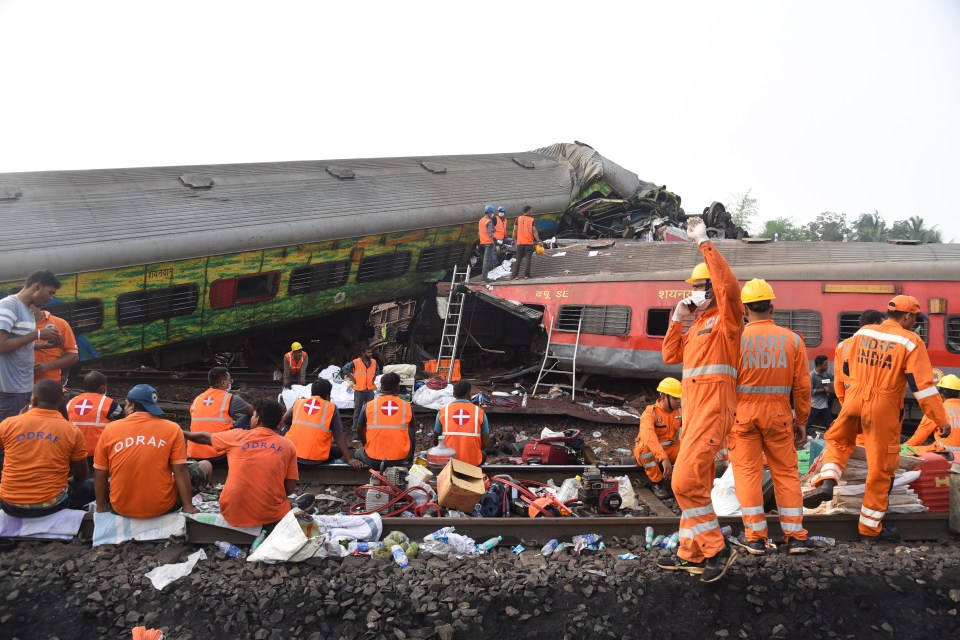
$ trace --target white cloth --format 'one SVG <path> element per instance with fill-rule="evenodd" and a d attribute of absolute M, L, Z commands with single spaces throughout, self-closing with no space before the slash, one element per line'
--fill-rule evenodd
<path fill-rule="evenodd" d="M 92 546 L 96 547 L 105 544 L 117 544 L 131 540 L 143 541 L 168 539 L 175 536 L 186 536 L 186 521 L 180 513 L 172 513 L 149 519 L 129 518 L 108 512 L 94 514 L 94 534 Z"/>
<path fill-rule="evenodd" d="M 205 553 L 202 549 L 190 554 L 185 562 L 166 564 L 153 569 L 145 575 L 151 582 L 156 589 L 161 590 L 166 586 L 174 581 L 191 573 L 196 563 L 207 558 Z"/>
<path fill-rule="evenodd" d="M 353 390 L 346 382 L 341 381 L 339 382 L 332 382 L 331 401 L 340 409 L 351 409 L 354 407 Z M 296 400 L 301 398 L 305 399 L 310 398 L 312 394 L 312 390 L 310 385 L 303 386 L 294 384 L 288 389 L 283 389 L 277 398 L 288 410 L 292 408 Z"/>
<path fill-rule="evenodd" d="M 443 389 L 438 390 L 430 389 L 426 384 L 413 392 L 412 399 L 413 403 L 429 409 L 440 410 L 455 400 L 453 393 L 453 385 L 448 385 Z"/>
<path fill-rule="evenodd" d="M 86 512 L 81 510 L 63 509 L 52 514 L 36 518 L 18 518 L 10 515 L 0 510 L 0 537 L 63 540 L 70 540 L 77 535 Z"/>
<path fill-rule="evenodd" d="M 343 382 L 340 367 L 334 365 L 330 365 L 317 374 L 319 379 L 325 379 L 336 385 Z"/>
<path fill-rule="evenodd" d="M 722 517 L 726 516 L 731 517 L 741 515 L 741 507 L 736 495 L 734 481 L 732 465 L 727 467 L 723 474 L 720 478 L 715 479 L 711 493 L 711 498 L 716 515 Z"/>
<path fill-rule="evenodd" d="M 271 533 L 255 551 L 248 556 L 248 562 L 299 562 L 315 556 L 325 557 L 331 555 L 341 555 L 331 548 L 331 544 L 338 544 L 338 540 L 344 538 L 366 541 L 377 541 L 382 533 L 382 519 L 378 513 L 361 516 L 336 515 L 326 516 L 312 516 L 319 529 L 317 537 L 308 539 L 296 518 L 296 511 L 292 510 L 285 515 Z"/>

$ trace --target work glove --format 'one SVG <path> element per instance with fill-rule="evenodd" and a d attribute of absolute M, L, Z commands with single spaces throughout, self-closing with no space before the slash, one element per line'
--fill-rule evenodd
<path fill-rule="evenodd" d="M 699 245 L 707 241 L 708 239 L 705 225 L 702 219 L 698 217 L 688 218 L 687 236 Z"/>
<path fill-rule="evenodd" d="M 680 322 L 685 318 L 693 314 L 693 310 L 696 306 L 696 304 L 690 296 L 682 300 L 678 303 L 671 320 L 675 322 Z"/>

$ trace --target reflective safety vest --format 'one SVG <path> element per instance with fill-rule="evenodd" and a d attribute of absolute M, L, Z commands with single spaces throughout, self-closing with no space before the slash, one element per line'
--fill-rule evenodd
<path fill-rule="evenodd" d="M 316 396 L 306 399 L 301 398 L 295 401 L 292 410 L 292 422 L 291 427 L 285 436 L 294 443 L 298 458 L 314 461 L 325 461 L 329 459 L 332 440 L 332 431 L 330 427 L 334 413 L 337 411 L 336 404 Z"/>
<path fill-rule="evenodd" d="M 409 403 L 393 395 L 383 395 L 376 397 L 365 405 L 366 429 L 366 442 L 364 450 L 368 457 L 379 460 L 400 460 L 409 455 L 412 447 L 408 431 L 408 426 L 413 413 Z"/>
<path fill-rule="evenodd" d="M 535 242 L 533 230 L 535 222 L 533 217 L 525 215 L 521 215 L 515 222 L 517 234 L 517 245 L 531 245 Z"/>
<path fill-rule="evenodd" d="M 494 243 L 494 237 L 492 237 L 488 231 L 488 225 L 490 220 L 487 216 L 483 216 L 479 222 L 479 240 L 481 245 L 488 245 Z"/>
<path fill-rule="evenodd" d="M 67 403 L 68 420 L 80 429 L 83 434 L 88 457 L 92 457 L 103 429 L 109 424 L 108 414 L 113 401 L 107 396 L 95 393 L 83 393 L 72 399 Z"/>
<path fill-rule="evenodd" d="M 297 356 L 295 357 L 293 351 L 286 353 L 284 357 L 289 367 L 290 374 L 298 374 L 302 367 L 304 360 L 304 355 L 303 351 L 299 351 Z"/>
<path fill-rule="evenodd" d="M 504 240 L 506 236 L 507 228 L 507 223 L 505 217 L 496 216 L 495 221 L 494 237 L 498 240 Z"/>
<path fill-rule="evenodd" d="M 365 366 L 361 358 L 358 358 L 353 361 L 353 374 L 355 382 L 355 391 L 370 391 L 375 389 L 374 381 L 376 374 L 377 362 L 371 358 L 369 366 Z"/>
<path fill-rule="evenodd" d="M 233 395 L 223 390 L 211 388 L 195 398 L 190 408 L 191 422 L 189 431 L 199 431 L 217 433 L 232 429 L 234 424 L 229 412 L 230 403 Z M 225 453 L 211 446 L 188 441 L 188 457 L 198 459 L 217 458 Z"/>
<path fill-rule="evenodd" d="M 442 408 L 438 416 L 441 424 L 445 444 L 456 451 L 456 459 L 460 460 L 478 467 L 482 461 L 482 449 L 481 444 L 482 426 L 485 414 L 483 409 L 469 402 L 456 401 Z"/>

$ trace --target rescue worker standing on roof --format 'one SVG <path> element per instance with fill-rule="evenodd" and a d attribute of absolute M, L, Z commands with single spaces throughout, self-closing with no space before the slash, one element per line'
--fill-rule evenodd
<path fill-rule="evenodd" d="M 299 342 L 294 342 L 291 346 L 291 351 L 286 353 L 284 357 L 283 384 L 284 388 L 289 388 L 291 376 L 295 376 L 299 375 L 300 385 L 305 385 L 308 362 L 308 356 Z"/>
<path fill-rule="evenodd" d="M 358 439 L 357 426 L 364 409 L 364 405 L 375 397 L 375 377 L 381 373 L 380 365 L 373 357 L 373 351 L 368 345 L 361 345 L 361 356 L 344 365 L 341 369 L 343 376 L 352 383 L 354 404 L 353 423 L 352 427 L 354 438 Z"/>
<path fill-rule="evenodd" d="M 790 330 L 777 325 L 772 321 L 774 290 L 765 280 L 755 279 L 744 284 L 740 297 L 747 311 L 748 323 L 742 333 L 737 385 L 736 417 L 728 439 L 730 460 L 733 470 L 737 498 L 740 503 L 746 538 L 745 549 L 753 555 L 764 555 L 768 536 L 762 486 L 763 462 L 765 458 L 773 479 L 778 514 L 788 552 L 792 554 L 806 553 L 811 550 L 806 541 L 807 533 L 802 524 L 803 510 L 796 449 L 803 444 L 811 402 L 811 381 L 807 352 L 802 337 Z M 791 394 L 794 402 L 795 417 L 791 408 Z"/>
<path fill-rule="evenodd" d="M 682 388 L 680 381 L 668 376 L 662 380 L 657 388 L 659 396 L 656 402 L 646 407 L 640 419 L 640 428 L 635 441 L 634 456 L 637 461 L 653 484 L 653 492 L 657 498 L 664 499 L 672 497 L 669 488 L 674 466 L 680 451 L 680 439 L 682 426 L 681 405 Z"/>
<path fill-rule="evenodd" d="M 934 433 L 937 425 L 931 419 L 925 416 L 914 434 L 905 444 L 912 447 L 919 452 L 941 452 L 948 451 L 953 453 L 955 461 L 960 460 L 960 378 L 952 374 L 947 374 L 936 384 L 940 389 L 940 393 L 944 400 L 944 406 L 950 421 L 951 428 L 950 435 L 945 437 L 938 433 Z M 933 433 L 935 441 L 929 445 L 922 445 Z"/>
<path fill-rule="evenodd" d="M 732 425 L 736 400 L 736 380 L 743 312 L 738 281 L 724 258 L 706 235 L 706 228 L 701 218 L 693 217 L 688 220 L 688 237 L 697 243 L 705 261 L 696 266 L 687 282 L 692 285 L 693 294 L 678 303 L 662 345 L 663 361 L 668 364 L 683 363 L 682 393 L 685 407 L 683 445 L 673 470 L 672 488 L 682 512 L 677 556 L 659 561 L 657 565 L 666 570 L 682 570 L 700 576 L 700 582 L 714 582 L 722 578 L 737 558 L 737 551 L 727 543 L 721 532 L 711 499 L 717 457 Z M 684 319 L 692 316 L 693 322 L 688 332 L 682 333 Z"/>
<path fill-rule="evenodd" d="M 504 206 L 497 206 L 497 212 L 495 220 L 494 238 L 501 244 L 503 243 L 507 236 L 507 232 L 508 224 L 505 218 L 506 211 Z"/>
<path fill-rule="evenodd" d="M 826 445 L 820 474 L 814 482 L 817 488 L 804 497 L 804 506 L 812 508 L 831 498 L 854 447 L 858 427 L 862 427 L 866 443 L 867 473 L 864 498 L 859 520 L 859 530 L 864 542 L 891 541 L 900 539 L 896 527 L 883 527 L 882 522 L 887 510 L 894 472 L 900 464 L 900 436 L 905 390 L 908 384 L 924 414 L 938 428 L 940 438 L 947 439 L 951 432 L 950 421 L 933 381 L 933 372 L 923 340 L 912 330 L 920 313 L 920 303 L 912 296 L 898 295 L 889 302 L 886 320 L 880 324 L 863 327 L 852 338 L 848 357 L 843 366 L 850 383 L 840 414 L 825 435 Z"/>
<path fill-rule="evenodd" d="M 502 245 L 502 240 L 497 240 L 496 235 L 495 208 L 488 204 L 484 210 L 484 216 L 479 220 L 478 227 L 479 242 L 483 251 L 482 274 L 483 281 L 489 281 L 488 273 L 496 267 L 496 246 Z"/>
<path fill-rule="evenodd" d="M 530 278 L 530 271 L 535 242 L 539 243 L 540 239 L 536 228 L 535 221 L 531 214 L 532 209 L 529 205 L 524 207 L 522 215 L 516 219 L 513 234 L 516 250 L 516 254 L 512 268 L 511 279 L 518 278 L 520 271 L 521 265 L 526 259 L 526 266 L 523 278 Z"/>

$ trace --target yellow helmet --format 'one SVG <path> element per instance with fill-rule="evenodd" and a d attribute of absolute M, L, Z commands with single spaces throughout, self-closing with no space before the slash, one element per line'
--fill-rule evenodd
<path fill-rule="evenodd" d="M 542 255 L 545 253 L 545 249 L 543 245 L 538 243 L 535 247 L 535 253 L 538 255 Z"/>
<path fill-rule="evenodd" d="M 667 377 L 660 382 L 657 388 L 657 392 L 663 393 L 680 399 L 682 395 L 682 386 L 680 381 L 671 377 Z"/>
<path fill-rule="evenodd" d="M 772 300 L 776 298 L 772 288 L 764 279 L 752 279 L 743 286 L 741 293 L 741 299 L 744 304 L 749 303 Z"/>
<path fill-rule="evenodd" d="M 293 342 L 291 346 L 291 350 L 293 351 L 302 350 L 302 345 L 298 342 Z"/>
<path fill-rule="evenodd" d="M 709 280 L 710 276 L 709 271 L 705 263 L 699 263 L 694 268 L 689 279 L 686 280 L 687 283 L 693 284 L 701 280 Z"/>
<path fill-rule="evenodd" d="M 942 377 L 940 381 L 937 384 L 939 387 L 952 390 L 960 391 L 960 378 L 953 374 L 949 374 Z"/>

